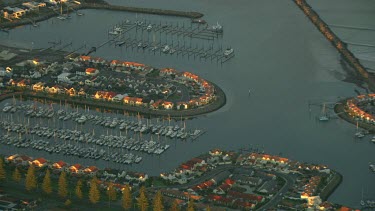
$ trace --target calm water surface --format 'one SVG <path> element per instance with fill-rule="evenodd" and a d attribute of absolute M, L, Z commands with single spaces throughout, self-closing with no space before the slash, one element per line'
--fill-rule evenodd
<path fill-rule="evenodd" d="M 356 207 L 360 203 L 362 186 L 368 196 L 375 198 L 375 185 L 374 174 L 368 171 L 368 162 L 375 162 L 374 150 L 375 146 L 369 142 L 370 136 L 359 142 L 353 139 L 354 126 L 338 119 L 323 124 L 315 121 L 320 112 L 320 107 L 313 107 L 310 114 L 307 102 L 334 102 L 340 97 L 354 96 L 357 86 L 340 81 L 346 76 L 341 66 L 338 53 L 315 28 L 295 5 L 290 1 L 258 0 L 242 0 L 229 4 L 225 0 L 183 1 L 157 0 L 153 1 L 111 0 L 117 4 L 197 11 L 202 12 L 209 23 L 221 23 L 224 27 L 223 45 L 230 45 L 235 49 L 236 57 L 223 65 L 207 62 L 202 62 L 169 56 L 156 56 L 108 46 L 104 47 L 93 55 L 111 59 L 121 59 L 138 61 L 159 67 L 173 67 L 180 70 L 194 72 L 216 83 L 224 89 L 228 98 L 227 106 L 216 112 L 187 122 L 187 124 L 207 129 L 207 133 L 195 142 L 179 142 L 158 159 L 147 159 L 136 169 L 155 174 L 172 169 L 182 162 L 215 147 L 226 149 L 238 149 L 243 147 L 258 146 L 271 153 L 280 154 L 301 161 L 326 164 L 344 175 L 344 181 L 329 199 L 334 202 Z M 135 18 L 135 14 L 106 11 L 87 10 L 85 17 L 74 17 L 70 21 L 47 20 L 38 28 L 27 26 L 15 29 L 8 35 L 0 35 L 1 41 L 18 45 L 30 45 L 34 41 L 34 48 L 47 46 L 46 41 L 61 40 L 68 42 L 73 41 L 73 49 L 85 42 L 89 45 L 97 45 L 107 38 L 107 29 L 126 17 Z M 189 21 L 185 19 L 145 15 L 139 15 L 143 18 L 166 21 Z M 325 1 L 319 1 L 316 5 L 328 14 L 334 7 Z M 354 2 L 348 0 L 348 4 L 371 5 L 370 1 Z M 331 20 L 340 19 L 339 14 L 330 14 Z M 249 88 L 253 94 L 248 96 Z M 369 39 L 365 33 L 364 38 Z"/>

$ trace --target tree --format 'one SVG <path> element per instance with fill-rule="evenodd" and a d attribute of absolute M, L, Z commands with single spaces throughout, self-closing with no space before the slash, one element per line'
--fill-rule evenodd
<path fill-rule="evenodd" d="M 47 194 L 51 194 L 52 193 L 51 180 L 50 175 L 50 171 L 47 169 L 45 176 L 43 180 L 42 186 L 43 192 Z"/>
<path fill-rule="evenodd" d="M 109 206 L 110 206 L 110 202 L 113 201 L 115 201 L 117 198 L 117 193 L 112 182 L 111 181 L 108 185 L 107 192 L 107 194 L 109 202 Z"/>
<path fill-rule="evenodd" d="M 68 193 L 66 177 L 66 175 L 65 171 L 62 171 L 59 177 L 58 182 L 58 195 L 63 198 L 66 198 Z"/>
<path fill-rule="evenodd" d="M 35 174 L 35 167 L 34 165 L 30 165 L 27 172 L 26 177 L 25 184 L 27 192 L 28 191 L 30 191 L 36 189 L 37 184 Z"/>
<path fill-rule="evenodd" d="M 141 211 L 146 211 L 148 207 L 149 203 L 148 205 L 148 200 L 145 194 L 145 188 L 143 185 L 140 189 L 140 195 L 138 199 L 137 198 L 138 204 L 138 206 Z"/>
<path fill-rule="evenodd" d="M 206 211 L 211 211 L 209 204 L 206 208 Z"/>
<path fill-rule="evenodd" d="M 177 198 L 176 200 L 174 200 L 170 209 L 170 211 L 180 211 L 179 206 Z"/>
<path fill-rule="evenodd" d="M 188 204 L 188 206 L 187 211 L 194 211 L 194 204 L 193 199 L 190 198 Z"/>
<path fill-rule="evenodd" d="M 6 173 L 4 167 L 3 161 L 1 157 L 0 159 L 0 181 L 2 181 L 6 180 Z"/>
<path fill-rule="evenodd" d="M 100 193 L 98 189 L 97 182 L 97 180 L 95 176 L 91 181 L 90 183 L 89 198 L 89 199 L 92 204 L 96 204 L 99 201 L 100 197 Z"/>
<path fill-rule="evenodd" d="M 127 185 L 126 184 L 122 193 L 122 206 L 125 210 L 129 210 L 132 206 L 132 201 L 130 187 Z"/>
<path fill-rule="evenodd" d="M 75 193 L 77 197 L 77 198 L 81 199 L 83 198 L 82 187 L 83 183 L 82 185 L 82 180 L 78 180 L 76 186 Z"/>
<path fill-rule="evenodd" d="M 12 178 L 15 182 L 19 183 L 21 179 L 21 175 L 18 169 L 18 167 L 16 167 L 13 173 Z"/>
<path fill-rule="evenodd" d="M 163 211 L 164 209 L 162 197 L 162 195 L 160 191 L 160 190 L 156 193 L 153 203 L 153 210 L 156 211 Z"/>

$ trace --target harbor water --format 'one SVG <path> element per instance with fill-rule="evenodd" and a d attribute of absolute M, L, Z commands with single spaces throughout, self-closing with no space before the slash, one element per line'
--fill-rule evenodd
<path fill-rule="evenodd" d="M 142 6 L 203 12 L 204 19 L 213 25 L 218 21 L 224 28 L 224 34 L 215 45 L 230 46 L 235 50 L 235 57 L 224 64 L 173 55 L 156 55 L 140 51 L 105 45 L 92 55 L 109 59 L 136 61 L 158 67 L 171 67 L 181 71 L 189 71 L 197 74 L 221 87 L 227 95 L 227 104 L 217 111 L 185 122 L 192 128 L 202 128 L 207 132 L 195 141 L 175 141 L 167 151 L 160 156 L 146 157 L 140 164 L 133 167 L 126 166 L 123 168 L 147 172 L 152 175 L 171 170 L 180 163 L 214 148 L 233 150 L 244 148 L 259 148 L 269 153 L 282 155 L 298 161 L 326 164 L 341 173 L 344 178 L 342 183 L 328 200 L 354 207 L 359 207 L 362 187 L 366 196 L 375 198 L 375 185 L 374 174 L 368 170 L 369 162 L 375 162 L 375 145 L 369 142 L 371 136 L 360 140 L 354 139 L 355 126 L 337 118 L 323 123 L 316 120 L 322 110 L 319 104 L 335 102 L 341 98 L 356 95 L 355 90 L 364 91 L 354 84 L 343 82 L 346 75 L 341 63 L 339 54 L 310 22 L 292 1 L 254 0 L 240 0 L 233 4 L 223 0 L 211 1 L 179 1 L 173 2 L 166 0 L 147 1 L 143 0 L 111 0 L 110 3 L 132 6 Z M 8 34 L 0 34 L 0 42 L 19 47 L 32 48 L 45 48 L 50 45 L 46 42 L 61 40 L 66 43 L 73 41 L 73 46 L 66 50 L 72 50 L 79 47 L 85 43 L 89 46 L 97 46 L 108 38 L 108 29 L 126 18 L 142 18 L 148 20 L 191 23 L 188 19 L 110 11 L 84 10 L 85 15 L 79 17 L 72 14 L 72 19 L 61 21 L 55 18 L 42 22 L 39 27 L 27 26 L 15 28 Z M 346 21 L 352 17 L 333 12 L 335 4 L 324 1 L 318 1 L 311 6 L 318 6 L 318 11 L 328 23 L 338 20 Z M 354 4 L 363 7 L 371 7 L 370 1 L 348 1 L 347 5 Z M 370 39 L 373 35 L 362 33 L 363 39 Z M 38 156 L 40 152 L 30 151 L 29 156 Z M 348 32 L 342 31 L 339 36 L 352 36 Z M 107 163 L 98 163 L 99 167 L 106 167 Z M 6 148 L 0 147 L 0 153 L 5 153 Z M 359 21 L 352 24 L 360 25 Z M 358 20 L 365 19 L 359 16 Z M 122 167 L 118 165 L 112 167 Z"/>

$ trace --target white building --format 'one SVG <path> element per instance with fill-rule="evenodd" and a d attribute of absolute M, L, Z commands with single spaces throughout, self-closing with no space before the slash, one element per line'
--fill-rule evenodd
<path fill-rule="evenodd" d="M 62 73 L 58 76 L 58 80 L 56 80 L 60 83 L 70 83 L 68 84 L 74 83 L 68 78 L 70 75 L 70 73 Z"/>

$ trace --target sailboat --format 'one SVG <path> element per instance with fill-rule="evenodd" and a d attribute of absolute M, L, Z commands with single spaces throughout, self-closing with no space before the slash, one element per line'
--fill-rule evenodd
<path fill-rule="evenodd" d="M 359 138 L 363 138 L 365 136 L 362 131 L 359 130 L 358 120 L 357 122 L 356 132 L 355 135 L 354 133 L 355 137 Z"/>
<path fill-rule="evenodd" d="M 329 119 L 329 118 L 326 111 L 325 104 L 323 104 L 322 113 L 320 117 L 319 116 L 319 121 L 328 121 Z"/>
<path fill-rule="evenodd" d="M 56 17 L 61 20 L 65 20 L 67 18 L 65 17 L 64 17 L 62 13 L 63 13 L 62 10 L 62 2 L 60 2 L 60 16 Z"/>

